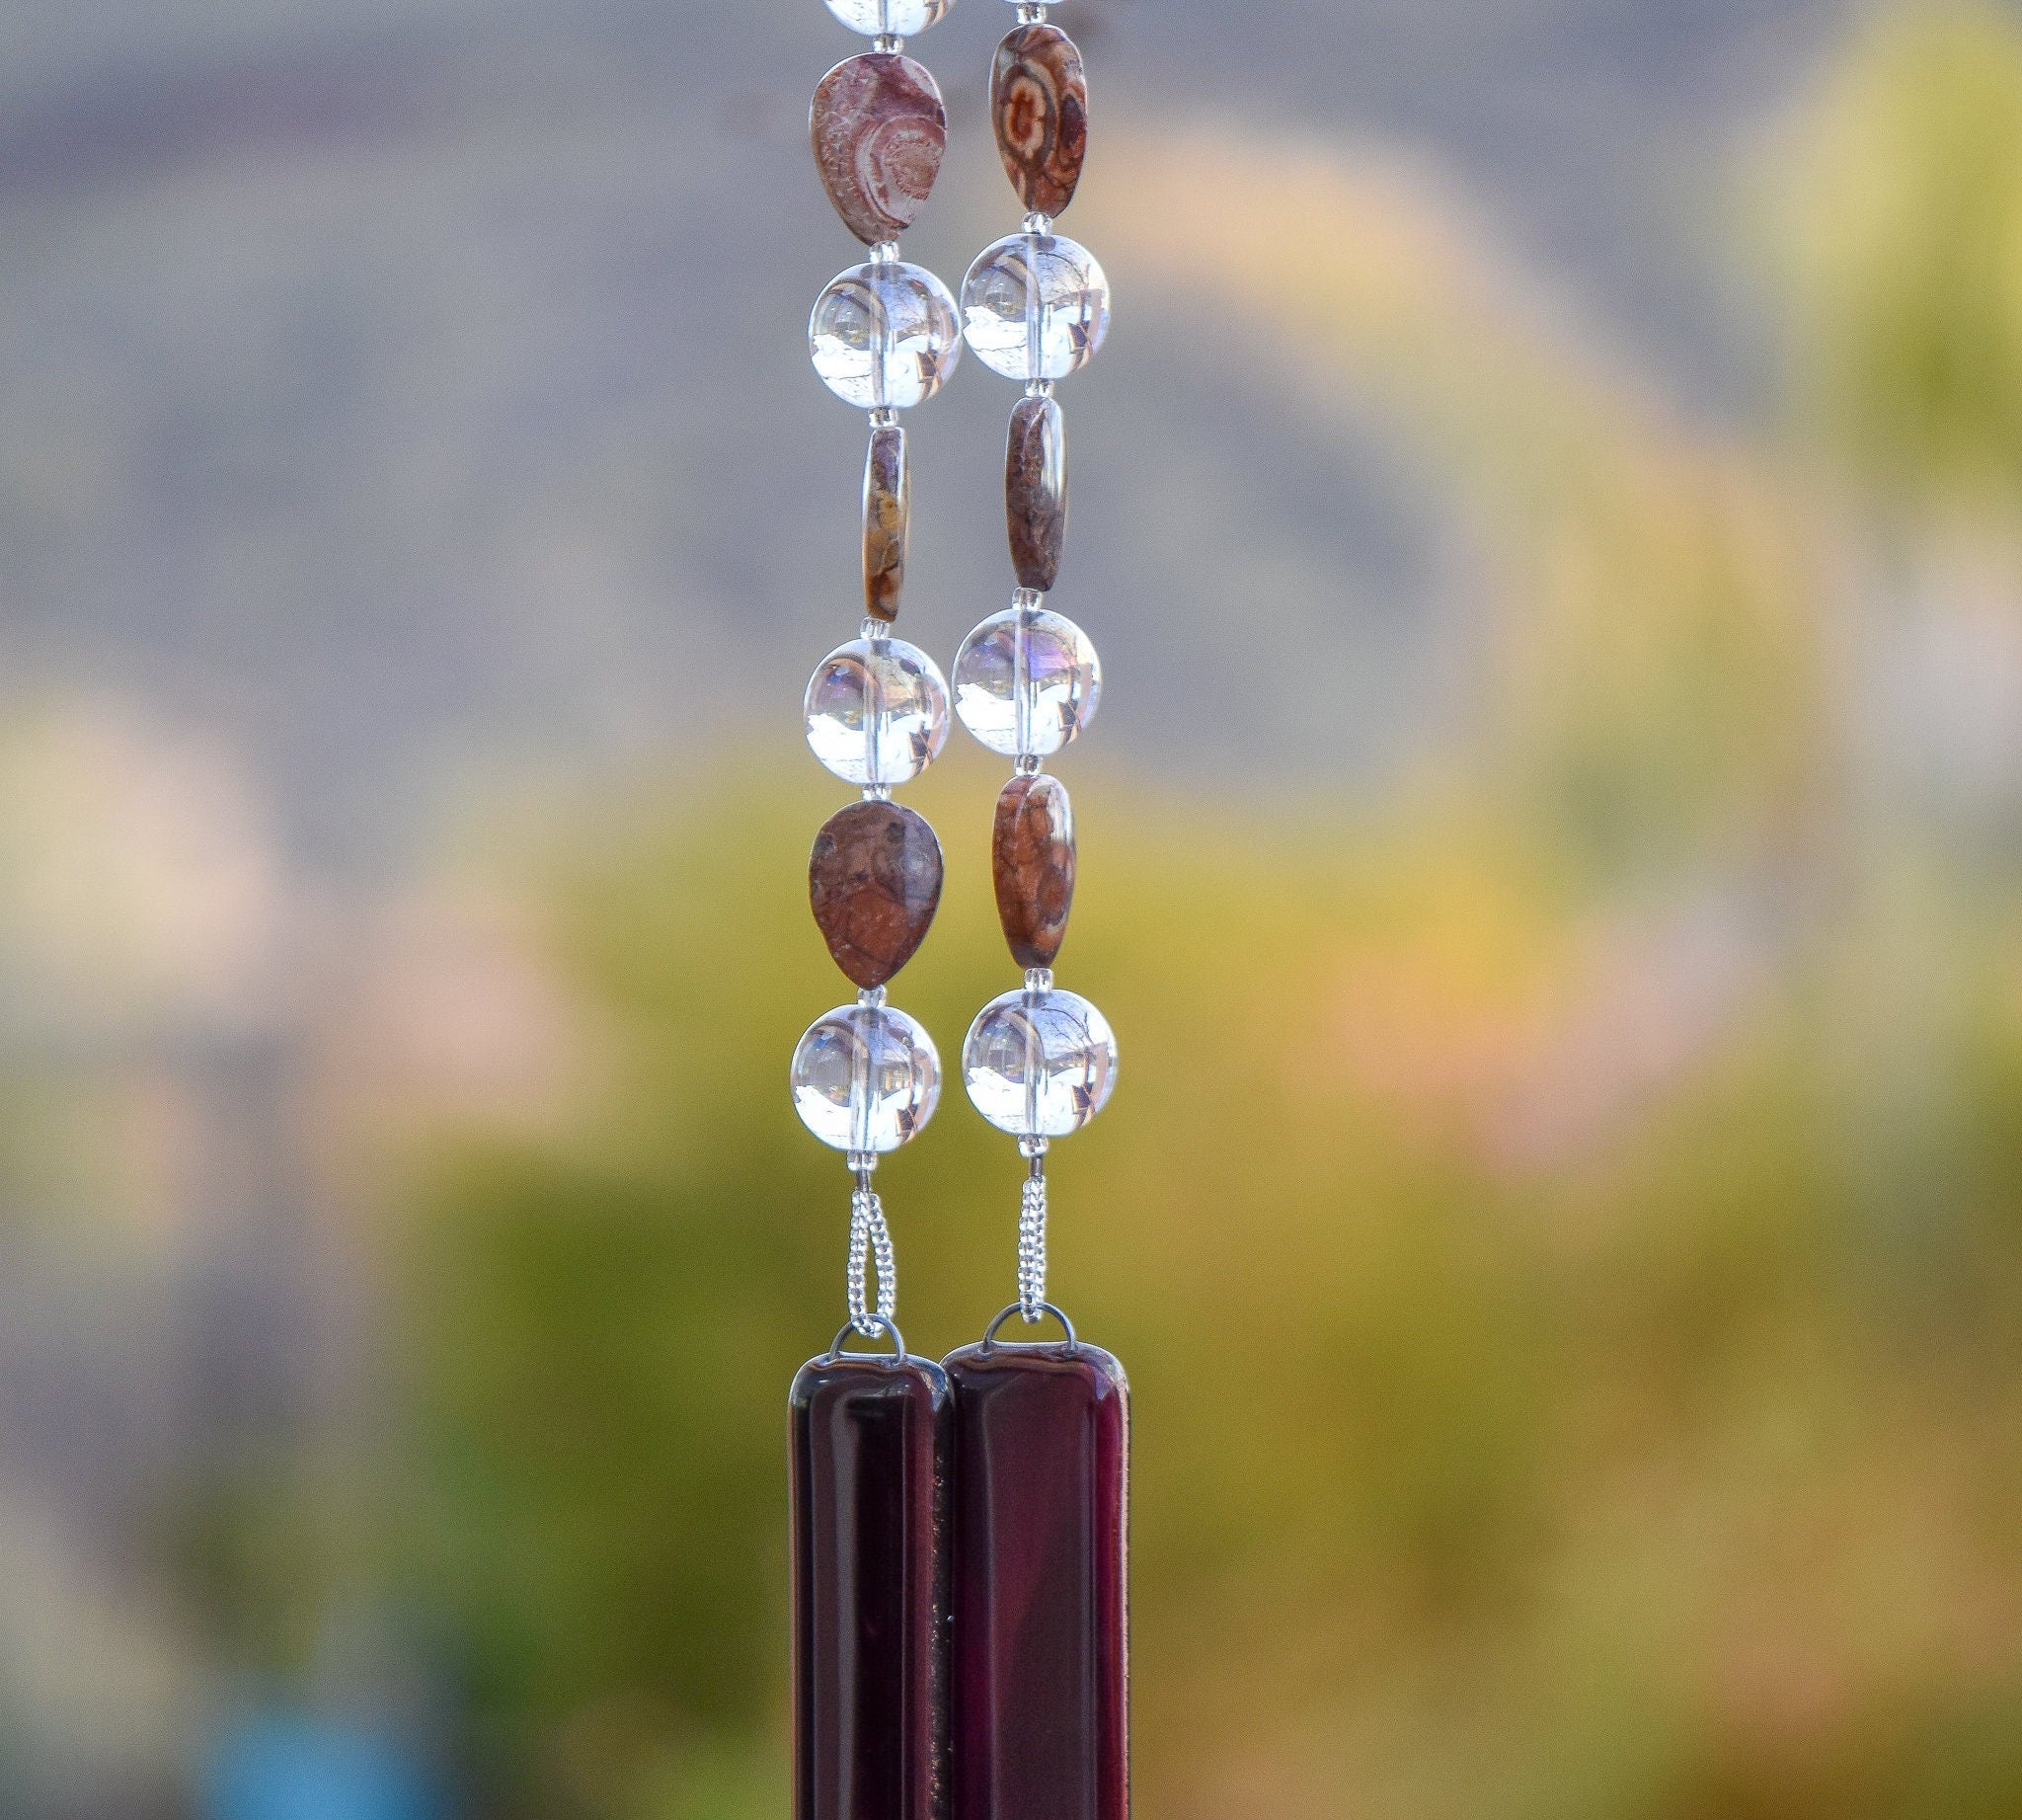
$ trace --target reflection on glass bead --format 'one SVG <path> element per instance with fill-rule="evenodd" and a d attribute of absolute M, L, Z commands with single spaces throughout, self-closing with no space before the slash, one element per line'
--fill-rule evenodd
<path fill-rule="evenodd" d="M 923 1129 L 934 1113 L 940 1093 L 940 1059 L 925 1029 L 905 1012 L 861 1002 L 832 1010 L 810 1027 L 796 1048 L 790 1077 L 796 1109 L 807 1128 L 823 1143 L 846 1153 L 869 1154 L 895 1150 Z"/>
<path fill-rule="evenodd" d="M 954 0 L 826 0 L 827 10 L 844 25 L 865 36 L 911 37 L 939 21 L 949 11 Z"/>
<path fill-rule="evenodd" d="M 953 299 L 939 277 L 923 268 L 894 260 L 863 265 L 841 273 L 822 290 L 810 318 L 811 357 L 819 376 L 838 397 L 863 409 L 905 409 L 931 399 L 954 369 L 962 348 Z"/>
<path fill-rule="evenodd" d="M 1061 379 L 1085 365 L 1102 345 L 1110 322 L 1109 284 L 1098 261 L 1075 241 L 1049 233 L 1025 233 L 1005 238 L 980 253 L 965 278 L 962 296 L 963 331 L 972 352 L 995 373 L 1022 381 Z"/>
<path fill-rule="evenodd" d="M 897 786 L 917 777 L 942 751 L 949 725 L 947 687 L 931 656 L 902 640 L 881 637 L 851 641 L 825 657 L 812 675 L 805 698 L 808 743 L 816 754 L 832 773 L 858 786 Z"/>
<path fill-rule="evenodd" d="M 1012 607 L 982 622 L 968 636 L 955 659 L 955 706 L 964 725 L 983 746 L 1000 754 L 1047 756 L 1059 751 L 1093 720 L 1101 697 L 1101 670 L 1094 648 L 1080 628 L 1063 616 L 1044 609 Z"/>
<path fill-rule="evenodd" d="M 964 1050 L 964 1080 L 974 1107 L 993 1127 L 1022 1138 L 1066 1136 L 1086 1125 L 1107 1103 L 1115 1084 L 1119 1059 L 1114 1036 L 1104 1016 L 1084 998 L 1067 990 L 1020 991 L 1007 992 L 984 1007 L 970 1030 Z"/>

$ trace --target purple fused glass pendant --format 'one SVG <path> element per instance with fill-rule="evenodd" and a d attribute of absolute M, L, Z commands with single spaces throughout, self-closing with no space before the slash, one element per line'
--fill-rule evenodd
<path fill-rule="evenodd" d="M 954 1353 L 944 1363 L 955 1400 L 957 1473 L 952 1511 L 953 1588 L 954 1820 L 1128 1820 L 1127 1577 L 1128 1383 L 1120 1363 L 1108 1353 L 1071 1339 L 1064 1344 L 1002 1344 L 989 1340 Z"/>
<path fill-rule="evenodd" d="M 947 1379 L 935 1363 L 909 1357 L 870 1358 L 829 1353 L 801 1368 L 790 1395 L 793 1533 L 794 1820 L 945 1820 L 948 1812 L 948 1704 L 946 1697 L 949 1551 L 946 1544 L 953 1408 Z"/>

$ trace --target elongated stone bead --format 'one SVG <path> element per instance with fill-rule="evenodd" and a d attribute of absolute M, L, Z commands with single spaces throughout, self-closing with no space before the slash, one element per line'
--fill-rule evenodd
<path fill-rule="evenodd" d="M 811 907 L 833 959 L 853 984 L 866 989 L 885 985 L 904 967 L 924 940 L 938 908 L 945 873 L 941 846 L 931 826 L 915 812 L 892 802 L 871 800 L 849 805 L 830 818 L 816 837 L 810 860 Z"/>
<path fill-rule="evenodd" d="M 944 1372 L 925 1360 L 886 1361 L 840 1357 L 811 1361 L 797 1376 L 790 1395 L 795 1820 L 947 1820 L 949 1720 L 946 1670 L 949 1552 L 946 1542 L 953 1405 Z"/>
<path fill-rule="evenodd" d="M 865 605 L 868 615 L 890 624 L 897 617 L 909 543 L 910 482 L 905 432 L 900 426 L 881 426 L 873 431 L 868 449 L 863 494 L 863 562 Z"/>
<path fill-rule="evenodd" d="M 1003 165 L 1027 211 L 1057 215 L 1070 205 L 1085 162 L 1087 138 L 1087 87 L 1080 53 L 1071 40 L 1055 26 L 1037 24 L 1016 28 L 999 43 L 991 74 L 991 115 Z"/>
<path fill-rule="evenodd" d="M 817 88 L 809 120 L 817 170 L 833 205 L 853 235 L 870 245 L 897 238 L 919 213 L 934 187 L 946 147 L 946 112 L 938 87 L 925 65 L 895 52 L 872 51 L 853 56 L 829 71 Z"/>
<path fill-rule="evenodd" d="M 995 815 L 992 849 L 993 879 L 1000 922 L 1013 959 L 1023 968 L 1051 967 L 1064 938 L 1075 886 L 1076 850 L 1070 798 L 1058 778 L 1040 773 L 1014 775 L 999 796 Z"/>
<path fill-rule="evenodd" d="M 1007 529 L 1014 570 L 1019 586 L 1047 593 L 1054 586 L 1062 558 L 1067 519 L 1066 461 L 1064 420 L 1059 403 L 1050 396 L 1024 396 L 1011 413 L 1006 458 L 1006 500 Z"/>
<path fill-rule="evenodd" d="M 944 1362 L 956 1407 L 956 1481 L 953 1506 L 954 1820 L 1126 1820 L 1128 1814 L 1127 1579 L 1128 1385 L 1115 1358 L 1091 1345 L 997 1345 L 965 1347 Z"/>

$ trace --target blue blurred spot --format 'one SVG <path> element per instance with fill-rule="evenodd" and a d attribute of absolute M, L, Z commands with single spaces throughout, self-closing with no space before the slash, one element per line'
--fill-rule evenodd
<path fill-rule="evenodd" d="M 365 1728 L 300 1714 L 269 1711 L 245 1717 L 227 1728 L 210 1763 L 199 1811 L 204 1820 L 446 1820 L 448 1805 L 439 1784 L 417 1755 L 383 1734 Z"/>

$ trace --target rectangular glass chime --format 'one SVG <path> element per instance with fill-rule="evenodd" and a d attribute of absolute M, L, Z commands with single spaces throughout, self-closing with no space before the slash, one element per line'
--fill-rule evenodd
<path fill-rule="evenodd" d="M 948 1510 L 953 1412 L 947 1378 L 928 1360 L 832 1356 L 812 1361 L 797 1375 L 790 1397 L 792 1531 L 795 1820 L 946 1820 L 948 1809 Z"/>
<path fill-rule="evenodd" d="M 1087 1344 L 983 1344 L 952 1353 L 944 1363 L 955 1400 L 957 1471 L 952 1509 L 953 1582 L 954 1820 L 1128 1820 L 1127 1578 L 1128 1385 L 1117 1359 Z"/>
<path fill-rule="evenodd" d="M 1128 1820 L 1127 1522 L 1128 1384 L 1117 1360 L 1089 1344 L 982 1344 L 956 1351 L 940 1369 L 925 1361 L 833 1356 L 805 1366 L 792 1391 L 795 1759 L 795 1820 Z"/>

